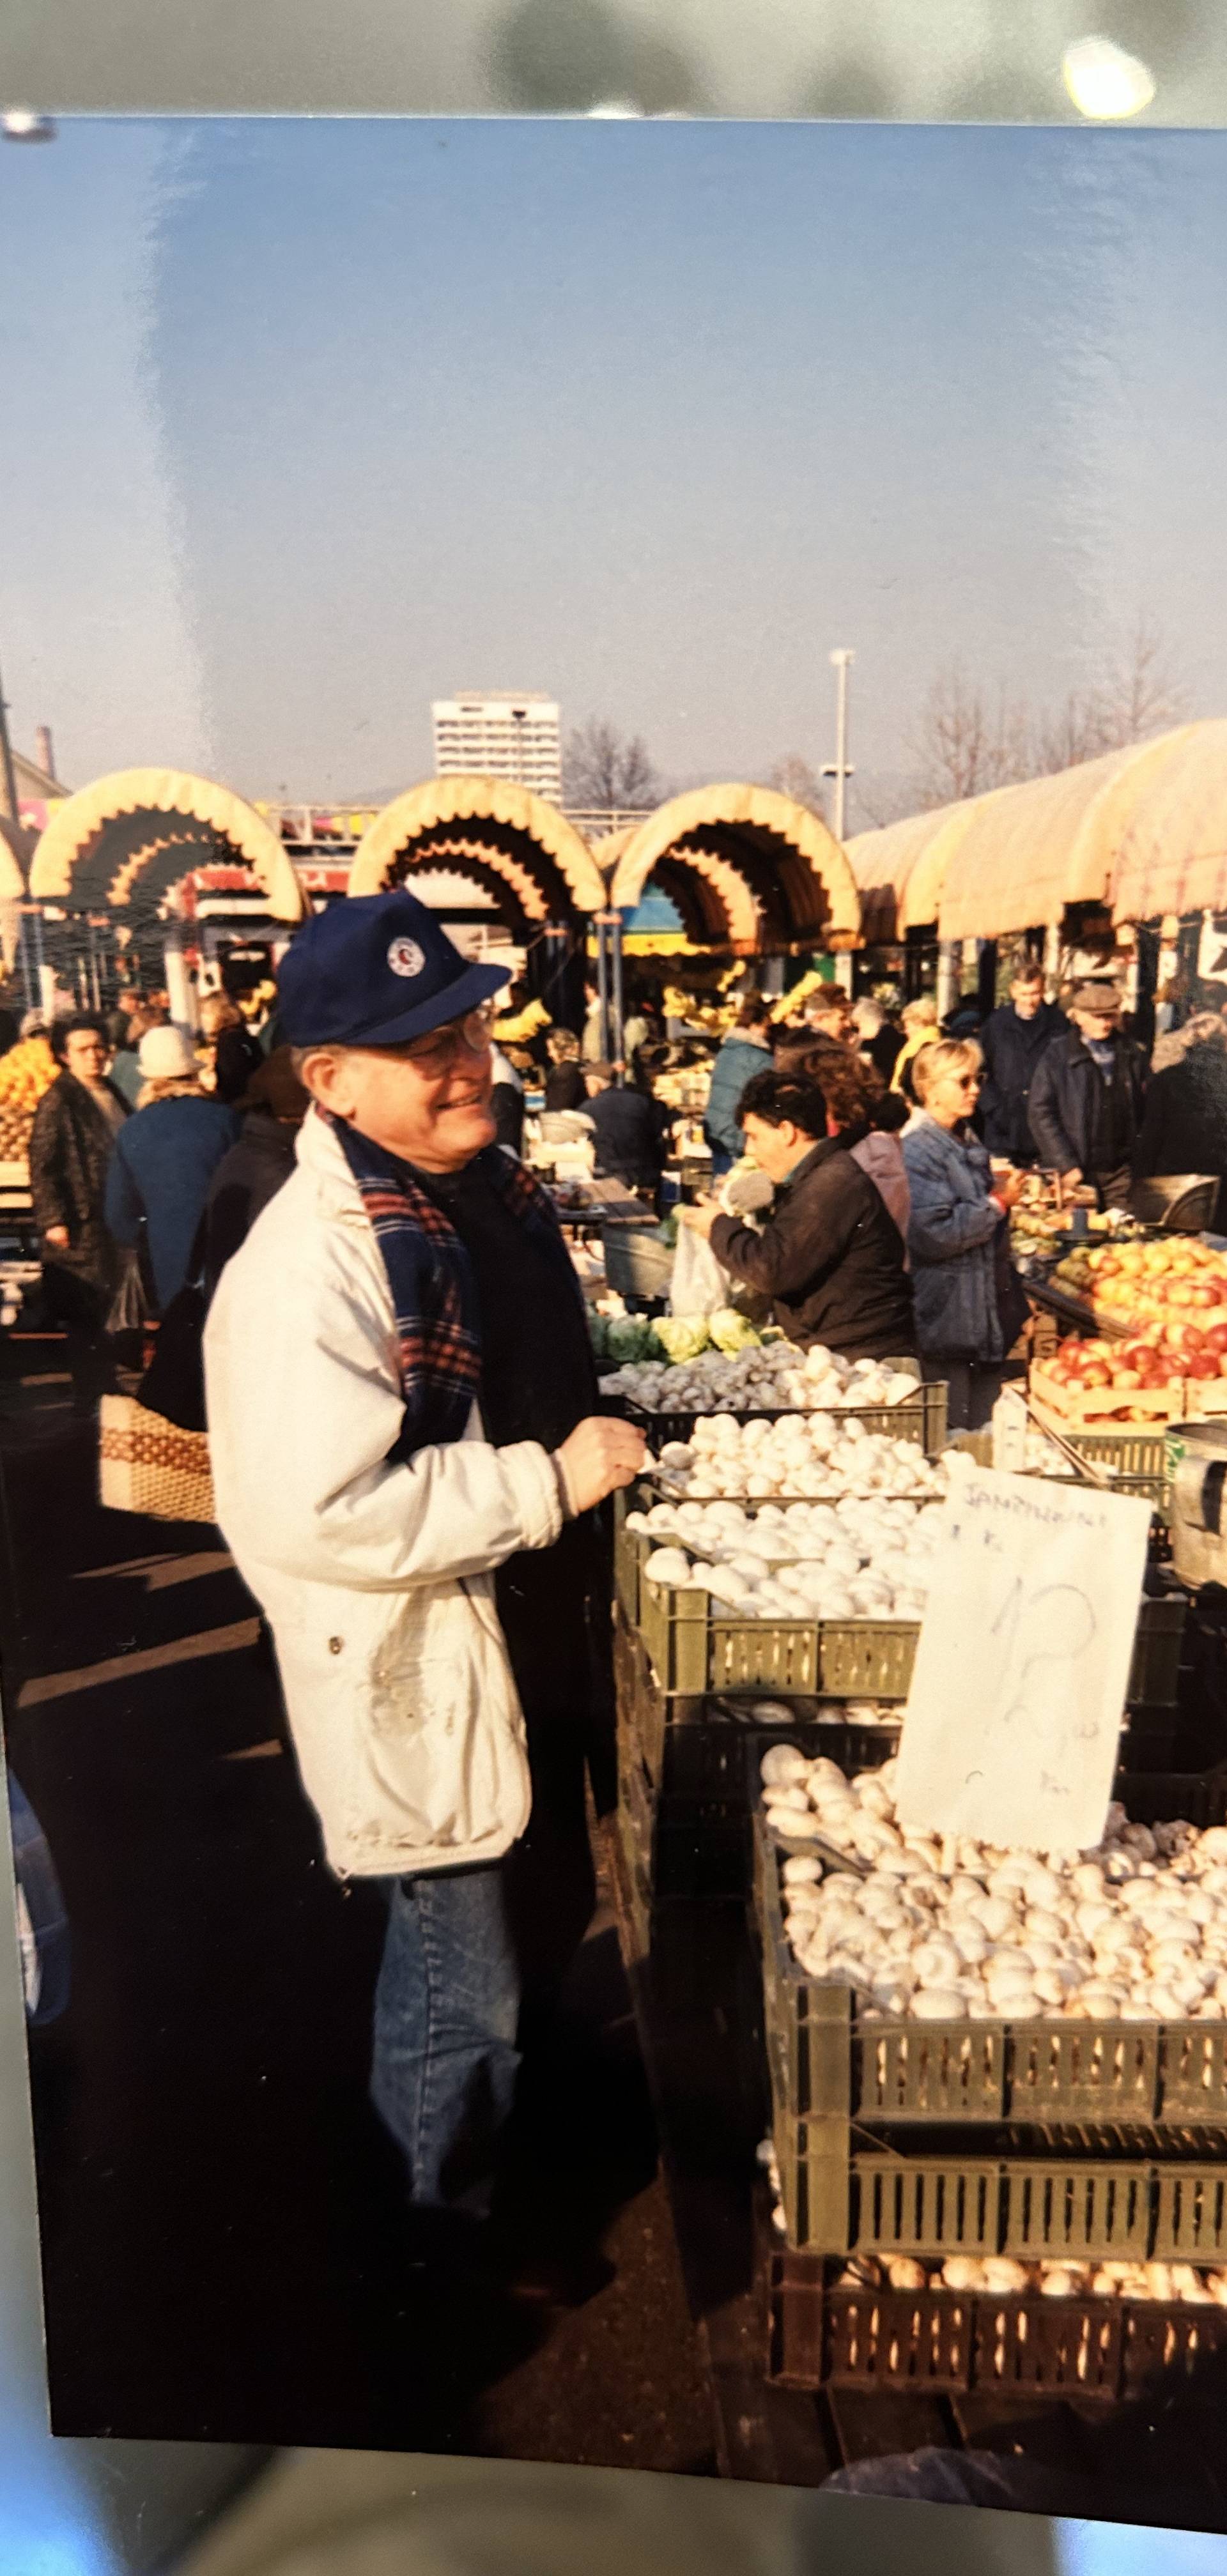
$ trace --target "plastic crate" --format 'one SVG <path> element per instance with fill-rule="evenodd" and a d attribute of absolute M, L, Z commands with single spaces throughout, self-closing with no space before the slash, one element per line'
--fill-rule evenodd
<path fill-rule="evenodd" d="M 1048 2020 L 923 2022 L 912 2018 L 857 2020 L 850 1988 L 809 1978 L 797 1962 L 785 1935 L 777 1854 L 760 1804 L 754 1807 L 752 1852 L 754 1901 L 762 1958 L 768 2051 L 781 2114 L 798 2122 L 834 2122 L 868 2128 L 931 2124 L 945 2128 L 1010 2121 L 1036 2128 L 1074 2124 L 1087 2130 L 1139 2126 L 1185 2131 L 1227 2126 L 1227 2023 L 1192 2019 L 1174 2023 Z M 1220 1773 L 1214 1801 L 1221 1816 L 1225 1803 Z"/>
<path fill-rule="evenodd" d="M 1161 1517 L 1166 1521 L 1170 1503 L 1170 1472 L 1168 1462 L 1168 1429 L 1156 1432 L 1134 1427 L 1117 1431 L 1061 1432 L 1067 1446 L 1090 1463 L 1111 1468 L 1110 1489 L 1114 1494 L 1133 1495 L 1150 1500 Z"/>
<path fill-rule="evenodd" d="M 664 1899 L 744 1899 L 749 1871 L 749 1816 L 744 1800 L 656 1792 L 646 1777 L 633 1742 L 623 1738 L 619 1746 L 619 1814 L 622 1845 L 642 1898 L 649 1909 Z"/>
<path fill-rule="evenodd" d="M 832 2266 L 817 2258 L 777 2251 L 769 2265 L 767 2379 L 806 2390 L 830 2386 L 891 2393 L 951 2392 L 1118 2401 L 1188 2377 L 1227 2345 L 1227 2310 L 1211 2306 L 1130 2302 L 1086 2296 L 963 2294 L 940 2288 L 913 2291 L 835 2286 Z"/>
<path fill-rule="evenodd" d="M 620 1613 L 614 1631 L 614 1663 L 620 1726 L 634 1738 L 650 1782 L 657 1788 L 704 1796 L 728 1796 L 748 1808 L 757 1792 L 759 1760 L 772 1743 L 792 1742 L 813 1755 L 825 1753 L 850 1773 L 876 1767 L 898 1749 L 899 1723 L 850 1722 L 822 1701 L 797 1701 L 789 1721 L 759 1724 L 735 1700 L 669 1698 L 656 1684 L 641 1640 Z"/>
<path fill-rule="evenodd" d="M 706 1592 L 654 1584 L 642 1571 L 648 1544 L 639 1533 L 628 1533 L 626 1541 L 641 1552 L 635 1617 L 657 1682 L 664 1693 L 695 1697 L 742 1692 L 819 1698 L 905 1700 L 909 1691 L 919 1632 L 919 1622 L 860 1619 L 833 1621 L 756 1619 L 716 1609 Z M 1177 1700 L 1186 1601 L 1179 1596 L 1142 1601 L 1126 1697 L 1130 1705 L 1169 1706 Z"/>
<path fill-rule="evenodd" d="M 916 1394 L 893 1405 L 863 1405 L 837 1409 L 834 1419 L 857 1419 L 867 1431 L 884 1433 L 922 1447 L 929 1458 L 938 1458 L 946 1446 L 948 1390 L 945 1382 L 925 1383 L 917 1380 Z M 654 1453 L 669 1442 L 689 1442 L 697 1421 L 711 1417 L 690 1411 L 653 1412 L 625 1399 L 624 1416 L 642 1429 Z M 794 1408 L 742 1410 L 729 1406 L 739 1422 L 758 1420 L 776 1421 Z"/>
<path fill-rule="evenodd" d="M 773 2081 L 774 2131 L 787 2240 L 795 2249 L 827 2254 L 896 2253 L 935 2258 L 949 2254 L 1008 2255 L 1027 2260 L 1179 2259 L 1206 2264 L 1227 2262 L 1227 2159 L 1202 2164 L 1104 2155 L 1089 2137 L 1081 2154 L 1018 2155 L 1005 2151 L 968 2157 L 944 2142 L 940 2150 L 850 2147 L 847 2123 L 798 2121 L 782 2113 Z"/>

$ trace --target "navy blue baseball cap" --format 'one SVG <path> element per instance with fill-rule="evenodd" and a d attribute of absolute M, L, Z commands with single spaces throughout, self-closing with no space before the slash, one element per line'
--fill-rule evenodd
<path fill-rule="evenodd" d="M 342 899 L 304 925 L 283 958 L 278 975 L 278 1014 L 283 1034 L 293 1046 L 336 1043 L 372 1047 L 401 1045 L 479 1007 L 511 979 L 507 969 L 466 959 L 446 934 L 435 914 L 404 888 L 384 893 Z"/>

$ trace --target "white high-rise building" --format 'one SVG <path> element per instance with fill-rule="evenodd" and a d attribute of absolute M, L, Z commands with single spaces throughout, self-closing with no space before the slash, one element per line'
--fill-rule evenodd
<path fill-rule="evenodd" d="M 560 709 L 558 703 L 541 693 L 463 693 L 431 704 L 436 775 L 467 773 L 515 780 L 554 804 L 561 799 Z"/>

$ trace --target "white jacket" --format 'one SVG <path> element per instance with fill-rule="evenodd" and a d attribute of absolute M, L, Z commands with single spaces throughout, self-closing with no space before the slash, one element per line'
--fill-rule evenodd
<path fill-rule="evenodd" d="M 408 1465 L 387 1463 L 403 1417 L 391 1296 L 381 1255 L 338 1139 L 313 1112 L 300 1131 L 297 1168 L 223 1272 L 206 1324 L 205 1361 L 210 1444 L 218 1520 L 243 1577 L 263 1607 L 272 1629 L 302 1781 L 320 1817 L 328 1860 L 338 1874 L 387 1874 L 496 1858 L 524 1831 L 531 1805 L 523 1721 L 493 1597 L 491 1570 L 522 1549 L 548 1546 L 560 1533 L 558 1480 L 546 1449 L 529 1441 L 497 1449 L 485 1442 L 475 1406 L 463 1441 L 423 1448 Z"/>

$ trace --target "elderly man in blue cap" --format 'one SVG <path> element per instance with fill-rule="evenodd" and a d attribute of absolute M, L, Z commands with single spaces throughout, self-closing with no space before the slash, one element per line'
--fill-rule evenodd
<path fill-rule="evenodd" d="M 609 1597 L 601 1604 L 593 1508 L 640 1469 L 644 1443 L 632 1427 L 600 1416 L 582 1297 L 549 1201 L 517 1160 L 493 1143 L 490 1001 L 503 972 L 465 960 L 424 905 L 397 891 L 343 901 L 305 926 L 281 965 L 278 1012 L 313 1104 L 300 1132 L 296 1169 L 223 1273 L 205 1332 L 208 1414 L 218 1521 L 272 1628 L 297 1758 L 333 1870 L 390 1882 L 390 1916 L 375 2002 L 373 2097 L 407 2162 L 411 2197 L 430 2248 L 487 2249 L 499 2138 L 512 2105 L 528 2006 L 549 2004 L 590 1917 L 595 1892 L 584 1814 L 585 1752 Z"/>

